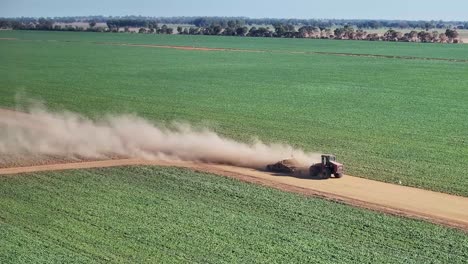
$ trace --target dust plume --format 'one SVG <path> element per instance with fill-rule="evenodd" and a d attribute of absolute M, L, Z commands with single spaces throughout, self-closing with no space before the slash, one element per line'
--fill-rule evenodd
<path fill-rule="evenodd" d="M 255 139 L 250 143 L 243 143 L 219 135 L 211 130 L 205 128 L 199 129 L 187 124 L 175 123 L 167 125 L 154 123 L 134 115 L 109 115 L 96 119 L 91 119 L 75 113 L 67 112 L 56 113 L 48 111 L 43 108 L 35 108 L 24 113 L 5 110 L 0 110 L 0 155 L 12 157 L 32 156 L 36 157 L 47 156 L 82 159 L 131 158 L 151 160 L 176 160 L 228 164 L 245 167 L 256 168 L 263 168 L 267 164 L 283 159 L 293 157 L 305 165 L 310 164 L 317 160 L 318 154 L 308 153 L 284 144 L 266 144 Z"/>

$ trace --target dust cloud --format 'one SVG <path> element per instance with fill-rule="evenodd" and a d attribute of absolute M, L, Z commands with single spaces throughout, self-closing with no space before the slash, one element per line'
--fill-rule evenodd
<path fill-rule="evenodd" d="M 34 108 L 22 113 L 5 110 L 0 110 L 0 155 L 13 157 L 30 156 L 47 156 L 82 159 L 133 158 L 149 160 L 175 160 L 227 164 L 252 168 L 263 168 L 267 164 L 293 157 L 302 164 L 309 165 L 317 161 L 318 154 L 305 152 L 284 144 L 267 144 L 255 139 L 250 143 L 244 143 L 221 136 L 207 128 L 197 128 L 190 125 L 181 123 L 163 124 L 154 123 L 134 115 L 109 115 L 96 119 L 91 119 L 75 113 L 67 112 L 54 112 L 48 111 L 43 108 Z"/>

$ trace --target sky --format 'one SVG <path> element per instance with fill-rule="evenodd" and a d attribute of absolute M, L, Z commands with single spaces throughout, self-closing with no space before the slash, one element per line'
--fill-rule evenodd
<path fill-rule="evenodd" d="M 197 0 L 193 1 L 185 0 L 85 0 L 72 1 L 55 0 L 0 0 L 0 17 L 17 17 L 21 16 L 40 17 L 99 15 L 113 16 L 134 15 L 163 17 L 176 16 L 242 16 L 254 18 L 332 18 L 355 19 L 393 19 L 416 20 L 457 20 L 468 21 L 468 0 L 385 0 L 356 0 L 352 1 L 342 0 L 325 0 L 318 1 L 308 0 L 233 0 L 229 1 L 215 0 Z"/>

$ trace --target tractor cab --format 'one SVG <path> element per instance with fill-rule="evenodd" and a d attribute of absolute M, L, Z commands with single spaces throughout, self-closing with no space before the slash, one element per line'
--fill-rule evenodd
<path fill-rule="evenodd" d="M 331 162 L 335 162 L 336 160 L 336 156 L 334 155 L 321 155 L 321 161 L 324 166 L 325 166 Z"/>

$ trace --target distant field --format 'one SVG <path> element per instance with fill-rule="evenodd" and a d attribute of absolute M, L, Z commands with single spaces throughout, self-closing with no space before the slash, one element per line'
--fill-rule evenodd
<path fill-rule="evenodd" d="M 384 215 L 318 199 L 311 199 L 218 176 L 171 168 L 129 167 L 123 168 L 81 170 L 76 171 L 40 173 L 0 177 L 0 263 L 93 263 L 97 262 L 164 263 L 190 262 L 205 263 L 252 263 L 256 262 L 307 263 L 465 263 L 468 258 L 468 236 L 462 232 L 422 222 Z"/>
<path fill-rule="evenodd" d="M 104 113 L 134 112 L 153 120 L 182 120 L 209 126 L 224 135 L 246 141 L 256 137 L 268 142 L 286 142 L 310 151 L 336 153 L 351 175 L 468 196 L 468 134 L 468 96 L 467 81 L 468 63 L 443 61 L 377 58 L 291 53 L 297 51 L 315 51 L 388 54 L 434 58 L 468 59 L 468 46 L 427 44 L 285 39 L 267 39 L 211 37 L 49 32 L 0 32 L 0 38 L 13 37 L 38 41 L 0 41 L 0 105 L 10 107 L 15 106 L 15 95 L 19 92 L 44 100 L 52 109 L 66 109 L 94 116 Z M 284 52 L 195 51 L 96 44 L 92 42 L 118 42 L 272 50 L 280 50 Z"/>
<path fill-rule="evenodd" d="M 269 51 L 304 51 L 313 52 L 315 51 L 324 52 L 388 55 L 399 56 L 412 56 L 430 58 L 468 59 L 468 45 L 421 43 L 400 43 L 357 41 L 331 40 L 294 39 L 268 38 L 230 37 L 203 36 L 162 35 L 119 33 L 63 32 L 25 31 L 4 31 L 0 33 L 0 38 L 15 38 L 31 40 L 50 40 L 67 41 L 90 42 L 103 42 L 149 44 L 189 46 L 219 48 L 217 47 L 248 49 L 259 49 Z"/>

